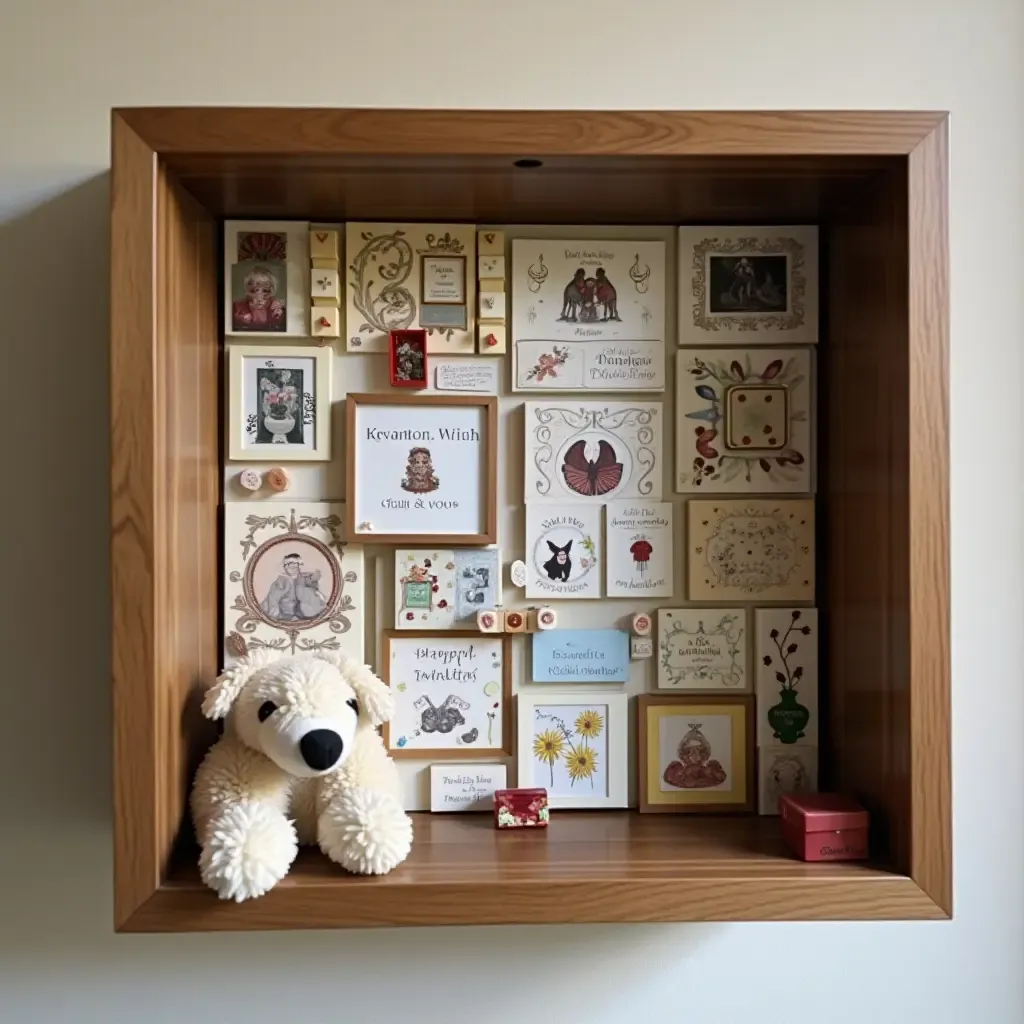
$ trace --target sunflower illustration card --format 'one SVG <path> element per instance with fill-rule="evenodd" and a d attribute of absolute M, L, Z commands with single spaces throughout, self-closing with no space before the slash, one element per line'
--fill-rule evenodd
<path fill-rule="evenodd" d="M 627 807 L 627 700 L 626 694 L 604 694 L 579 697 L 569 695 L 535 696 L 521 692 L 518 697 L 518 786 L 523 787 L 542 787 L 547 789 L 550 808 Z"/>

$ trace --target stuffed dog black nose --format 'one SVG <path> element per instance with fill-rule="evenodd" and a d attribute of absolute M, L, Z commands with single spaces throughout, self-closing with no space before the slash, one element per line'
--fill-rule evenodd
<path fill-rule="evenodd" d="M 343 740 L 336 732 L 326 729 L 317 729 L 309 732 L 302 737 L 299 744 L 302 757 L 309 767 L 317 771 L 325 771 L 334 765 L 341 756 L 343 748 Z"/>

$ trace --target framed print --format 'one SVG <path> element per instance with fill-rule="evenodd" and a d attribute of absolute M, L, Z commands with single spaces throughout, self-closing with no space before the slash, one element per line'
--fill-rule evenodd
<path fill-rule="evenodd" d="M 522 788 L 543 787 L 548 791 L 549 806 L 554 809 L 577 808 L 625 808 L 628 803 L 628 699 L 625 694 L 569 695 L 535 695 L 519 692 L 518 697 L 518 786 Z"/>
<path fill-rule="evenodd" d="M 818 646 L 818 611 L 813 608 L 772 608 L 755 610 L 755 661 L 757 704 L 757 741 L 759 746 L 805 744 L 817 746 L 819 741 Z"/>
<path fill-rule="evenodd" d="M 759 814 L 764 815 L 779 815 L 779 798 L 785 794 L 818 792 L 818 751 L 816 747 L 802 744 L 789 746 L 759 746 L 758 752 L 759 794 Z"/>
<path fill-rule="evenodd" d="M 475 629 L 477 612 L 483 609 L 498 608 L 502 602 L 502 588 L 500 554 L 498 548 L 421 548 L 417 549 L 396 549 L 395 554 L 395 628 L 401 630 Z"/>
<path fill-rule="evenodd" d="M 346 401 L 346 450 L 348 537 L 369 537 L 381 543 L 459 545 L 485 545 L 497 541 L 497 399 L 492 396 L 348 394 Z"/>
<path fill-rule="evenodd" d="M 418 389 L 428 388 L 428 365 L 426 334 L 426 330 L 398 330 L 390 332 L 389 341 L 389 365 L 391 386 Z"/>
<path fill-rule="evenodd" d="M 814 462 L 812 416 L 811 349 L 755 349 L 681 350 L 677 353 L 676 452 L 676 492 L 812 493 L 814 489 Z"/>
<path fill-rule="evenodd" d="M 741 343 L 746 346 L 764 344 L 812 344 L 818 342 L 818 228 L 811 226 L 789 226 L 781 227 L 683 227 L 679 229 L 680 315 L 680 345 Z"/>
<path fill-rule="evenodd" d="M 331 370 L 332 352 L 330 348 L 232 344 L 228 346 L 229 366 L 229 458 L 233 460 L 265 461 L 328 461 L 331 456 Z"/>
<path fill-rule="evenodd" d="M 340 505 L 324 503 L 290 503 L 278 500 L 263 502 L 227 502 L 224 507 L 224 554 L 223 567 L 225 666 L 255 649 L 270 648 L 294 654 L 323 650 L 336 651 L 364 660 L 363 605 L 364 573 L 362 547 L 341 541 L 342 518 Z"/>
<path fill-rule="evenodd" d="M 527 503 L 542 500 L 605 503 L 616 498 L 641 498 L 660 500 L 662 492 L 662 403 L 551 402 L 525 402 L 525 495 Z"/>
<path fill-rule="evenodd" d="M 643 694 L 638 699 L 639 741 L 639 812 L 690 812 L 694 813 L 751 812 L 756 807 L 753 697 L 740 695 L 677 697 Z"/>
<path fill-rule="evenodd" d="M 516 239 L 512 240 L 512 292 L 513 386 L 516 391 L 594 390 L 663 391 L 665 387 L 665 242 L 658 241 Z"/>
<path fill-rule="evenodd" d="M 661 608 L 657 614 L 658 659 L 657 686 L 659 690 L 722 691 L 742 692 L 750 689 L 747 667 L 748 640 L 745 608 L 691 608 L 679 609 Z"/>
<path fill-rule="evenodd" d="M 352 222 L 346 225 L 347 266 L 345 288 L 348 351 L 387 352 L 390 331 L 409 329 L 426 329 L 429 354 L 473 354 L 475 346 L 476 273 L 467 273 L 467 267 L 476 267 L 476 230 L 474 225 Z"/>
<path fill-rule="evenodd" d="M 674 588 L 673 529 L 673 505 L 668 502 L 648 502 L 637 500 L 619 500 L 606 504 L 606 595 L 610 597 L 672 597 Z"/>
<path fill-rule="evenodd" d="M 383 631 L 382 678 L 391 687 L 396 709 L 393 718 L 383 726 L 383 739 L 390 756 L 397 758 L 426 758 L 465 759 L 512 754 L 511 689 L 511 637 L 490 636 L 471 631 L 445 632 L 423 631 L 397 632 Z"/>
<path fill-rule="evenodd" d="M 691 500 L 688 504 L 688 545 L 689 601 L 813 601 L 815 584 L 814 505 L 812 500 L 783 499 L 773 500 L 742 500 L 701 501 Z"/>
<path fill-rule="evenodd" d="M 309 234 L 307 222 L 279 221 L 226 221 L 224 227 L 224 331 L 226 336 L 255 337 L 309 337 L 310 283 Z"/>
<path fill-rule="evenodd" d="M 525 596 L 529 599 L 596 598 L 601 596 L 602 550 L 601 508 L 594 505 L 526 503 L 526 530 L 527 572 Z"/>

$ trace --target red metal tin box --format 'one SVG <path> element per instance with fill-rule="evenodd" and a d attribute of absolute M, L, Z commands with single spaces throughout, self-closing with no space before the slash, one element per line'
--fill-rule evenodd
<path fill-rule="evenodd" d="M 547 827 L 549 817 L 547 791 L 543 788 L 498 789 L 494 794 L 495 828 L 538 827 Z"/>
<path fill-rule="evenodd" d="M 807 861 L 826 861 L 864 859 L 868 856 L 868 812 L 854 800 L 835 794 L 800 794 L 783 794 L 779 803 L 783 838 L 789 848 L 800 858 Z"/>

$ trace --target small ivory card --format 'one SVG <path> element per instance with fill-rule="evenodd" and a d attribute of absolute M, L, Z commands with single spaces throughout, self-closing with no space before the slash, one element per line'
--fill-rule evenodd
<path fill-rule="evenodd" d="M 606 509 L 606 595 L 610 597 L 673 597 L 673 591 L 672 504 L 668 502 L 651 502 L 631 500 L 609 502 Z"/>
<path fill-rule="evenodd" d="M 505 765 L 479 764 L 459 765 L 431 765 L 430 770 L 431 812 L 468 811 L 492 811 L 494 791 L 506 788 L 507 771 Z"/>
<path fill-rule="evenodd" d="M 453 362 L 438 363 L 435 367 L 435 389 L 439 391 L 459 391 L 495 394 L 498 388 L 498 364 L 492 361 L 482 364 L 477 363 Z"/>
<path fill-rule="evenodd" d="M 630 663 L 630 647 L 628 631 L 609 629 L 555 630 L 541 630 L 533 635 L 533 682 L 557 682 L 568 683 L 591 682 L 622 683 L 629 681 Z"/>

